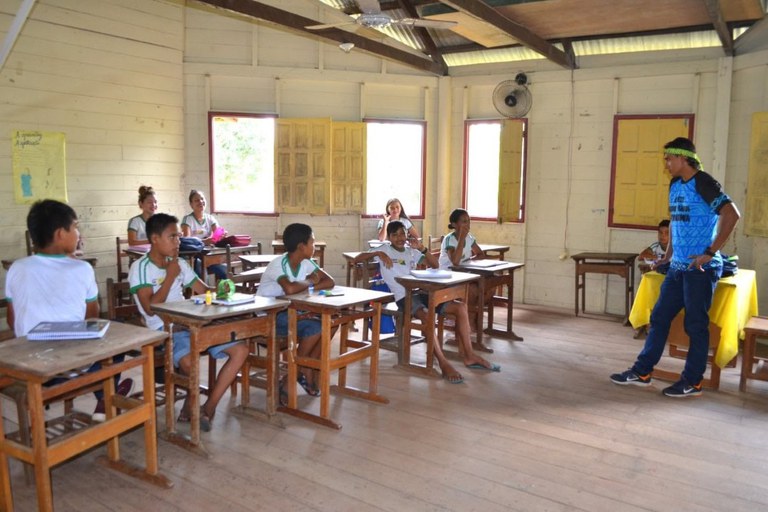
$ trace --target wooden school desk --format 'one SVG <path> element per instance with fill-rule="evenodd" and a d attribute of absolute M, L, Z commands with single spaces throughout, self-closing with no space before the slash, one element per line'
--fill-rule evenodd
<path fill-rule="evenodd" d="M 492 259 L 505 260 L 505 253 L 509 251 L 510 247 L 509 245 L 489 244 L 483 244 L 477 243 L 486 258 L 488 259 Z"/>
<path fill-rule="evenodd" d="M 242 263 L 244 271 L 251 270 L 259 267 L 266 266 L 274 259 L 281 256 L 280 254 L 243 254 L 238 256 Z"/>
<path fill-rule="evenodd" d="M 279 407 L 279 411 L 332 428 L 340 429 L 342 425 L 332 420 L 329 414 L 330 392 L 345 396 L 364 399 L 380 403 L 389 403 L 388 399 L 377 393 L 381 304 L 393 301 L 393 294 L 365 289 L 337 286 L 332 290 L 343 295 L 325 296 L 317 292 L 311 296 L 305 292 L 282 297 L 291 301 L 289 312 L 289 355 L 287 384 L 288 398 L 288 407 Z M 322 324 L 321 343 L 321 354 L 319 359 L 298 356 L 296 334 L 298 316 L 297 311 L 307 312 L 320 315 Z M 319 371 L 320 415 L 298 410 L 296 382 L 299 365 Z M 369 383 L 367 391 L 347 386 L 346 368 L 352 363 L 369 359 Z M 356 320 L 369 318 L 373 320 L 372 339 L 361 341 L 349 339 L 350 325 Z M 335 356 L 330 352 L 333 327 L 341 327 L 339 355 Z M 331 387 L 331 373 L 338 369 L 338 385 Z"/>
<path fill-rule="evenodd" d="M 515 341 L 523 341 L 523 338 L 515 334 L 512 327 L 513 323 L 513 306 L 514 272 L 523 267 L 524 263 L 518 263 L 494 260 L 471 260 L 468 262 L 452 268 L 456 270 L 476 274 L 482 277 L 478 282 L 478 301 L 476 319 L 477 339 L 476 344 L 481 346 L 480 350 L 493 351 L 482 344 L 482 332 L 493 336 Z M 484 298 L 486 289 L 503 287 L 507 288 L 507 296 L 492 296 L 488 311 L 488 327 L 483 331 Z M 505 331 L 494 328 L 494 308 L 497 303 L 507 306 L 507 320 Z"/>
<path fill-rule="evenodd" d="M 710 340 L 710 346 L 717 344 L 714 360 L 717 369 L 713 365 L 711 378 L 714 382 L 709 387 L 717 387 L 716 381 L 719 377 L 719 368 L 725 367 L 738 353 L 738 339 L 743 336 L 743 329 L 750 317 L 758 314 L 756 274 L 755 270 L 739 269 L 735 276 L 720 279 L 717 284 L 709 312 L 710 322 L 719 328 L 720 332 L 719 340 Z M 658 298 L 665 275 L 653 271 L 643 274 L 629 318 L 632 325 L 637 328 L 649 324 L 652 310 Z M 670 329 L 669 343 L 687 345 L 687 336 L 682 329 Z M 673 326 L 677 323 L 682 327 L 683 311 L 673 322 Z"/>
<path fill-rule="evenodd" d="M 428 376 L 440 376 L 433 367 L 434 359 L 434 346 L 435 340 L 434 329 L 436 317 L 436 309 L 440 304 L 457 299 L 466 302 L 468 294 L 468 286 L 471 282 L 480 281 L 480 275 L 453 271 L 450 278 L 439 279 L 419 278 L 409 275 L 395 278 L 406 289 L 403 317 L 403 328 L 398 355 L 398 367 L 405 370 Z M 412 302 L 412 295 L 414 291 L 420 291 L 428 294 L 428 306 L 426 336 L 427 343 L 426 360 L 424 365 L 411 362 L 411 329 L 412 319 L 410 314 Z"/>
<path fill-rule="evenodd" d="M 26 337 L 18 338 L 0 344 L 0 372 L 4 379 L 26 383 L 32 429 L 31 446 L 25 446 L 6 436 L 0 420 L 0 510 L 12 511 L 13 507 L 7 457 L 11 456 L 34 466 L 39 511 L 53 511 L 53 503 L 50 468 L 107 441 L 107 457 L 100 457 L 98 461 L 110 468 L 167 489 L 173 484 L 158 470 L 155 409 L 153 345 L 159 343 L 166 337 L 166 333 L 112 321 L 104 338 L 91 340 L 46 341 L 28 341 Z M 69 425 L 70 429 L 56 429 L 60 436 L 46 437 L 44 404 L 58 396 L 103 381 L 107 420 L 102 423 L 92 423 L 73 417 L 82 413 L 73 413 L 68 417 L 49 421 L 48 424 Z M 144 431 L 145 468 L 138 468 L 120 458 L 119 435 L 143 425 Z M 115 395 L 114 375 L 137 367 L 142 369 L 143 396 L 141 401 Z M 57 375 L 88 366 L 97 361 L 106 361 L 100 370 L 79 375 L 60 384 L 47 387 L 42 385 Z M 140 349 L 142 355 L 114 364 L 106 362 L 116 355 Z M 115 416 L 111 405 L 119 407 L 123 412 Z"/>
<path fill-rule="evenodd" d="M 581 296 L 581 312 L 585 313 L 585 286 L 587 273 L 611 274 L 623 277 L 625 281 L 625 310 L 623 321 L 627 322 L 634 295 L 635 271 L 634 262 L 639 253 L 584 252 L 571 256 L 575 263 L 575 316 L 579 315 L 579 296 Z"/>
<path fill-rule="evenodd" d="M 288 306 L 288 301 L 257 296 L 252 303 L 230 306 L 196 304 L 191 300 L 154 304 L 151 309 L 163 319 L 167 330 L 171 332 L 173 324 L 190 330 L 191 364 L 189 376 L 184 376 L 173 367 L 172 338 L 167 341 L 165 357 L 165 382 L 167 396 L 174 396 L 176 384 L 188 389 L 190 406 L 190 438 L 183 436 L 176 431 L 175 409 L 171 400 L 166 405 L 166 429 L 162 437 L 199 455 L 209 456 L 200 439 L 200 395 L 199 382 L 201 353 L 212 346 L 235 340 L 242 340 L 258 336 L 266 336 L 268 343 L 267 403 L 265 414 L 269 417 L 274 416 L 277 402 L 278 384 L 277 368 L 279 353 L 274 334 L 274 322 L 276 314 Z M 244 374 L 243 405 L 248 405 L 248 376 Z"/>

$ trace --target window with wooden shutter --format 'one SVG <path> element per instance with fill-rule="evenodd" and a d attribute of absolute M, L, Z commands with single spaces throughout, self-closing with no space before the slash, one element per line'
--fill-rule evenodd
<path fill-rule="evenodd" d="M 332 174 L 331 195 L 332 213 L 336 214 L 353 213 L 364 213 L 366 184 L 366 124 L 362 122 L 332 122 Z"/>
<path fill-rule="evenodd" d="M 320 119 L 277 119 L 275 159 L 275 197 L 276 211 L 280 213 L 330 214 L 331 160 L 332 153 L 331 142 L 331 132 L 332 122 L 330 118 Z"/>
<path fill-rule="evenodd" d="M 656 229 L 660 220 L 669 218 L 668 195 L 670 177 L 664 165 L 663 154 L 663 146 L 677 137 L 692 138 L 694 114 L 682 114 L 678 115 L 637 115 L 629 116 L 617 115 L 614 119 L 614 136 L 609 213 L 609 227 L 647 228 Z"/>

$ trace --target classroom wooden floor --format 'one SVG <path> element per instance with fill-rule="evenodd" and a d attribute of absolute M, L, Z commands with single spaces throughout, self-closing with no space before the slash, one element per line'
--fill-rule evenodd
<path fill-rule="evenodd" d="M 674 400 L 659 394 L 665 383 L 657 380 L 651 388 L 624 388 L 609 383 L 608 374 L 627 368 L 643 342 L 633 339 L 631 329 L 612 321 L 574 317 L 567 312 L 522 306 L 515 311 L 515 329 L 525 342 L 489 341 L 496 352 L 489 357 L 503 367 L 501 374 L 464 370 L 465 385 L 452 385 L 443 380 L 415 377 L 393 369 L 394 353 L 381 352 L 380 391 L 392 401 L 385 406 L 347 398 L 332 399 L 332 416 L 344 425 L 339 432 L 286 416 L 284 430 L 229 411 L 231 404 L 225 396 L 211 432 L 202 435 L 213 457 L 207 461 L 160 440 L 160 468 L 176 485 L 164 491 L 93 464 L 95 457 L 106 452 L 103 446 L 52 471 L 56 511 L 250 511 L 254 510 L 413 511 L 442 510 L 469 511 L 674 511 L 755 511 L 768 507 L 768 382 L 751 383 L 749 393 L 738 393 L 738 369 L 725 370 L 721 389 L 696 399 Z M 36 510 L 34 487 L 25 485 L 20 463 L 11 461 L 14 495 L 18 511 Z M 123 456 L 141 463 L 142 433 L 134 431 L 121 442 Z M 317 400 L 302 395 L 301 403 L 315 406 Z M 5 417 L 13 418 L 12 406 L 4 402 Z M 362 380 L 361 371 L 353 370 L 353 382 Z M 255 389 L 254 400 L 263 400 L 263 394 Z"/>

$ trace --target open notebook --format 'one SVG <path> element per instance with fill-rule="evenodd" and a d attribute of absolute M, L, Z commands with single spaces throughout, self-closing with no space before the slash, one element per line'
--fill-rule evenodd
<path fill-rule="evenodd" d="M 414 269 L 410 271 L 411 275 L 418 278 L 435 279 L 447 279 L 452 277 L 452 274 L 450 270 L 436 269 L 430 269 L 422 270 Z"/>
<path fill-rule="evenodd" d="M 34 341 L 66 340 L 75 339 L 89 339 L 102 338 L 108 329 L 110 321 L 101 319 L 89 319 L 82 321 L 56 322 L 42 322 L 27 333 L 27 339 Z"/>
<path fill-rule="evenodd" d="M 226 299 L 222 299 L 214 298 L 212 301 L 213 304 L 222 305 L 226 305 L 230 306 L 251 303 L 255 301 L 255 295 L 251 294 L 247 294 L 236 292 L 230 297 Z"/>
<path fill-rule="evenodd" d="M 493 267 L 504 264 L 506 262 L 501 260 L 491 259 L 479 259 L 477 260 L 469 260 L 460 264 L 460 266 L 468 267 L 483 268 Z"/>

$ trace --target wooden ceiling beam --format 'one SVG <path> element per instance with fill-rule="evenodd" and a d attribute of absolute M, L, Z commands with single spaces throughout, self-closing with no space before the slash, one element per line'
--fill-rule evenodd
<path fill-rule="evenodd" d="M 728 27 L 724 19 L 720 0 L 704 0 L 709 16 L 723 46 L 724 53 L 728 56 L 734 56 L 734 43 L 731 30 Z"/>
<path fill-rule="evenodd" d="M 442 55 L 441 51 L 437 46 L 426 28 L 422 27 L 413 27 L 414 31 L 421 39 L 428 53 L 434 62 L 442 67 L 442 75 L 448 75 L 448 67 Z M 396 0 L 399 5 L 407 14 L 410 18 L 419 18 L 419 14 L 413 4 L 413 0 Z"/>
<path fill-rule="evenodd" d="M 443 4 L 472 15 L 500 29 L 519 41 L 527 47 L 539 53 L 554 63 L 569 69 L 576 69 L 576 62 L 571 56 L 555 47 L 549 42 L 518 23 L 501 14 L 495 9 L 483 1 L 479 0 L 440 0 Z"/>
<path fill-rule="evenodd" d="M 263 20 L 311 35 L 340 43 L 349 42 L 354 43 L 356 48 L 399 63 L 437 75 L 443 75 L 447 72 L 438 64 L 428 59 L 361 36 L 355 33 L 335 28 L 330 28 L 322 30 L 309 30 L 304 27 L 320 24 L 320 22 L 254 0 L 195 0 L 200 3 L 227 10 L 242 15 Z"/>

